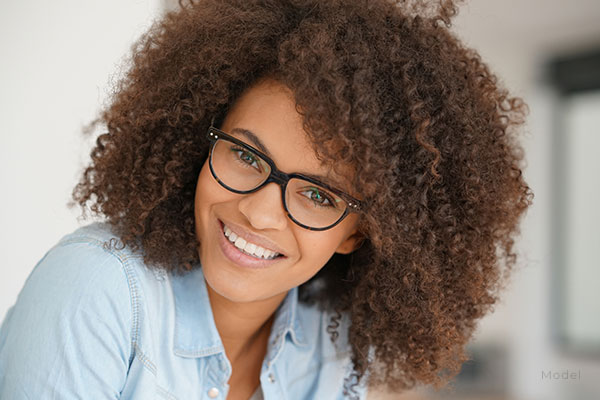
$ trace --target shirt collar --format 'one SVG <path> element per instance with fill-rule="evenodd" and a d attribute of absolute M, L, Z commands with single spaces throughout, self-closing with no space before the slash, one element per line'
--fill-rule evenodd
<path fill-rule="evenodd" d="M 196 358 L 215 354 L 225 351 L 215 323 L 202 270 L 199 266 L 183 275 L 170 274 L 174 297 L 175 313 L 174 340 L 174 352 L 177 356 Z M 288 293 L 276 311 L 268 346 L 279 342 L 279 338 L 289 334 L 294 344 L 298 346 L 306 345 L 300 318 L 298 314 L 298 287 L 293 287 Z"/>

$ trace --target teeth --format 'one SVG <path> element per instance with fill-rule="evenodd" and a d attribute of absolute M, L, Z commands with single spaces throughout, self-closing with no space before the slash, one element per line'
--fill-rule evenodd
<path fill-rule="evenodd" d="M 258 256 L 258 257 L 262 257 L 265 251 L 265 249 L 261 247 L 257 246 L 254 252 L 254 254 Z"/>
<path fill-rule="evenodd" d="M 253 254 L 256 249 L 257 246 L 255 244 L 251 243 L 248 242 L 245 246 L 244 249 L 244 251 L 249 252 L 247 253 Z"/>
<path fill-rule="evenodd" d="M 276 257 L 279 253 L 274 252 L 257 245 L 253 243 L 248 242 L 244 239 L 236 235 L 231 229 L 224 225 L 224 234 L 237 248 L 241 250 L 245 253 L 261 259 L 272 259 Z"/>
<path fill-rule="evenodd" d="M 247 242 L 246 241 L 246 240 L 240 237 L 239 237 L 235 240 L 234 245 L 239 248 L 243 250 Z"/>

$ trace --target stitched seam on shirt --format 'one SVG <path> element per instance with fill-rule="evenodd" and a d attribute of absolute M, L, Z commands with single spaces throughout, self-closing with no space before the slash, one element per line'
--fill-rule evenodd
<path fill-rule="evenodd" d="M 156 367 L 152 361 L 148 358 L 138 345 L 136 342 L 135 347 L 135 355 L 145 368 L 147 368 L 156 378 Z"/>
<path fill-rule="evenodd" d="M 158 394 L 165 397 L 170 400 L 179 400 L 174 395 L 162 387 L 158 385 L 156 385 L 156 387 Z"/>
<path fill-rule="evenodd" d="M 138 258 L 130 255 L 123 255 L 122 253 L 108 249 L 104 245 L 105 242 L 98 239 L 87 236 L 79 236 L 60 241 L 58 245 L 69 244 L 89 244 L 98 247 L 117 258 L 121 263 L 122 268 L 126 276 L 130 293 L 130 300 L 132 315 L 131 340 L 131 348 L 132 350 L 129 357 L 129 364 L 130 366 L 135 356 L 136 349 L 140 349 L 137 344 L 139 337 L 139 299 L 135 276 L 131 266 L 128 261 L 131 258 Z"/>
<path fill-rule="evenodd" d="M 184 348 L 178 346 L 174 347 L 174 351 L 176 355 L 184 357 L 194 357 L 192 358 L 209 356 L 217 354 L 223 351 L 224 349 L 222 345 L 217 345 L 204 349 L 195 351 L 191 351 Z"/>
<path fill-rule="evenodd" d="M 123 264 L 127 278 L 131 296 L 131 303 L 132 311 L 134 316 L 133 318 L 131 330 L 132 340 L 132 348 L 136 351 L 130 354 L 129 363 L 130 366 L 135 355 L 134 353 L 138 351 L 139 329 L 139 298 L 137 284 L 135 280 L 134 273 L 132 268 L 130 264 L 124 260 Z"/>

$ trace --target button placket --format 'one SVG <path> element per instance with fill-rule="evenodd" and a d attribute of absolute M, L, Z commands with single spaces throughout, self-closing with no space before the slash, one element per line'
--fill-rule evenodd
<path fill-rule="evenodd" d="M 272 342 L 272 345 L 275 346 L 278 344 L 279 340 L 282 336 L 282 333 L 280 332 L 276 334 Z"/>

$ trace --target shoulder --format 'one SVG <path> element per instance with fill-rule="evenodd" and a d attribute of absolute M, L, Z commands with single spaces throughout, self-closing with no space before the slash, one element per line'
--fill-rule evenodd
<path fill-rule="evenodd" d="M 131 260 L 136 256 L 126 250 L 109 249 L 104 243 L 115 237 L 107 224 L 96 223 L 80 228 L 64 237 L 46 253 L 33 269 L 20 292 L 16 302 L 7 314 L 0 330 L 0 363 L 11 366 L 10 370 L 5 371 L 0 375 L 8 394 L 25 387 L 20 378 L 29 371 L 29 393 L 43 393 L 49 382 L 54 382 L 58 387 L 84 390 L 87 384 L 89 390 L 96 382 L 99 388 L 110 382 L 113 389 L 122 384 L 134 352 L 137 318 L 136 273 Z M 76 366 L 81 371 L 77 374 L 70 376 L 71 368 Z M 97 372 L 104 367 L 110 367 L 101 373 Z"/>
<path fill-rule="evenodd" d="M 135 278 L 131 270 L 134 263 L 128 262 L 135 256 L 126 249 L 120 250 L 109 248 L 108 243 L 117 239 L 107 224 L 95 223 L 80 228 L 65 236 L 44 255 L 31 272 L 19 297 L 41 293 L 52 294 L 52 299 L 56 301 L 69 301 L 77 303 L 86 299 L 95 299 L 101 294 L 114 296 L 122 301 L 129 300 L 131 287 L 134 283 Z"/>
<path fill-rule="evenodd" d="M 143 280 L 153 274 L 146 268 L 141 254 L 135 254 L 128 249 L 117 246 L 107 246 L 111 241 L 116 242 L 118 237 L 107 223 L 92 223 L 64 236 L 51 248 L 45 254 L 33 268 L 19 294 L 16 302 L 8 311 L 2 326 L 0 347 L 13 341 L 13 345 L 26 344 L 21 332 L 26 331 L 30 332 L 27 341 L 32 342 L 36 333 L 44 330 L 53 332 L 56 336 L 88 333 L 93 334 L 93 326 L 98 324 L 120 334 L 119 345 L 131 355 L 139 332 L 139 320 L 144 309 L 141 296 Z"/>
<path fill-rule="evenodd" d="M 70 325 L 83 320 L 71 318 L 77 314 L 95 312 L 97 318 L 108 318 L 109 313 L 125 322 L 132 320 L 132 288 L 135 284 L 135 277 L 128 259 L 132 257 L 127 251 L 110 250 L 104 244 L 114 236 L 106 224 L 95 223 L 81 228 L 65 236 L 47 252 L 32 270 L 18 296 L 17 301 L 10 311 L 14 318 L 24 324 L 38 324 L 30 318 L 42 318 L 38 321 L 48 320 L 48 323 L 70 321 Z"/>

